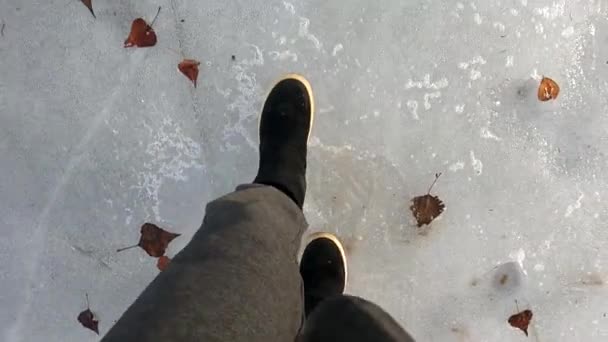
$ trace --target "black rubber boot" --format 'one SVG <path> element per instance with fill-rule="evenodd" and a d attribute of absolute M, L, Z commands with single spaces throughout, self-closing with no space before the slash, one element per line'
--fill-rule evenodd
<path fill-rule="evenodd" d="M 347 267 L 346 258 L 343 246 L 334 235 L 327 233 L 315 233 L 310 237 L 310 241 L 305 248 L 300 263 L 300 273 L 304 283 L 305 313 L 307 317 L 317 307 L 319 303 L 326 299 L 343 294 L 346 285 L 347 275 Z"/>
<path fill-rule="evenodd" d="M 269 185 L 277 188 L 293 199 L 298 206 L 302 208 L 304 201 L 306 189 L 306 169 L 307 145 L 314 116 L 314 102 L 311 88 L 309 82 L 300 75 L 288 75 L 274 86 L 267 98 L 261 115 L 259 128 L 260 144 L 259 150 L 260 158 L 258 173 L 254 181 L 256 183 Z"/>

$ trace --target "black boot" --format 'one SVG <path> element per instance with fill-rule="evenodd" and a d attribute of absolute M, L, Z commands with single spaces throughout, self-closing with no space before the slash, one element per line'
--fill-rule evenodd
<path fill-rule="evenodd" d="M 306 170 L 307 144 L 314 117 L 314 104 L 312 92 L 310 85 L 301 75 L 288 75 L 274 86 L 267 98 L 261 115 L 259 128 L 260 144 L 259 150 L 260 154 L 259 170 L 254 183 L 270 185 L 280 190 L 290 197 L 301 209 L 304 202 L 306 187 Z"/>
<path fill-rule="evenodd" d="M 300 263 L 300 272 L 304 285 L 305 311 L 307 318 L 317 305 L 324 300 L 337 295 L 343 294 L 346 285 L 347 275 L 347 267 L 346 258 L 343 246 L 334 234 L 324 233 L 315 233 L 310 237 L 310 241 L 305 248 Z"/>

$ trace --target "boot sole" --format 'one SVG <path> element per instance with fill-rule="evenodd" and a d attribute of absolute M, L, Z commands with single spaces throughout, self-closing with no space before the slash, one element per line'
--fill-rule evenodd
<path fill-rule="evenodd" d="M 315 111 L 315 103 L 311 85 L 309 81 L 303 76 L 295 73 L 291 73 L 284 76 L 280 79 L 276 81 L 267 93 L 265 99 L 267 99 L 270 93 L 274 88 L 277 84 L 284 80 L 289 79 L 293 79 L 298 81 L 303 84 L 307 92 L 308 97 L 310 101 L 310 108 L 311 108 L 309 129 L 307 137 L 307 143 L 310 139 L 311 134 L 314 121 Z M 260 128 L 261 122 L 261 116 L 260 114 L 258 122 L 258 133 Z M 263 107 L 265 103 L 263 103 L 260 112 L 261 113 L 263 112 Z"/>
<path fill-rule="evenodd" d="M 309 244 L 313 241 L 320 238 L 324 238 L 329 240 L 333 242 L 337 247 L 341 255 L 344 267 L 344 289 L 345 291 L 348 281 L 348 271 L 346 255 L 345 250 L 342 244 L 339 240 L 334 234 L 325 232 L 317 232 L 312 234 L 307 237 L 303 246 L 301 246 L 300 251 L 298 258 L 298 264 L 300 264 L 304 251 Z"/>

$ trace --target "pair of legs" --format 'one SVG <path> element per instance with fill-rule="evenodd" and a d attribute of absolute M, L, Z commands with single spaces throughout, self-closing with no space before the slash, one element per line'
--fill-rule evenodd
<path fill-rule="evenodd" d="M 314 103 L 310 86 L 301 76 L 289 75 L 274 86 L 266 101 L 260 121 L 260 164 L 258 174 L 253 184 L 239 186 L 236 191 L 209 203 L 202 226 L 189 243 L 172 261 L 168 269 L 160 273 L 128 309 L 102 340 L 106 342 L 129 341 L 270 341 L 414 341 L 386 312 L 377 306 L 360 298 L 343 295 L 347 277 L 346 257 L 339 241 L 331 234 L 315 234 L 304 250 L 299 266 L 297 259 L 300 243 L 307 226 L 302 210 L 306 187 L 305 179 L 307 143 L 313 119 Z"/>

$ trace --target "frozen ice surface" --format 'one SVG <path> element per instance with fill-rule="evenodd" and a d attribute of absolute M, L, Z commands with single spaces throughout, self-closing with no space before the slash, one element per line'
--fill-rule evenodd
<path fill-rule="evenodd" d="M 420 341 L 608 341 L 608 177 L 605 172 L 608 148 L 608 1 L 600 0 L 368 1 L 149 1 L 93 0 L 96 21 L 79 1 L 0 0 L 0 25 L 5 24 L 0 41 L 0 279 L 1 341 L 94 341 L 99 338 L 76 322 L 88 292 L 102 335 L 157 273 L 155 262 L 138 249 L 116 254 L 115 249 L 137 242 L 140 224 L 149 220 L 185 235 L 172 243 L 167 254 L 175 255 L 199 226 L 206 202 L 253 178 L 257 165 L 257 117 L 266 91 L 283 72 L 301 72 L 310 79 L 316 92 L 317 116 L 311 141 L 306 214 L 313 230 L 335 231 L 347 242 L 351 274 L 348 292 L 372 299 L 389 311 Z M 421 235 L 408 208 L 410 198 L 424 193 L 438 171 L 444 173 L 433 191 L 446 203 L 447 210 Z M 158 5 L 164 7 L 154 26 L 159 38 L 157 47 L 125 50 L 122 46 L 134 17 L 152 18 Z M 535 98 L 537 84 L 544 74 L 558 82 L 562 91 L 557 101 L 542 103 Z M 530 308 L 534 312 L 529 339 L 505 322 L 518 308 Z M 183 57 L 202 60 L 197 90 L 175 67 Z"/>

